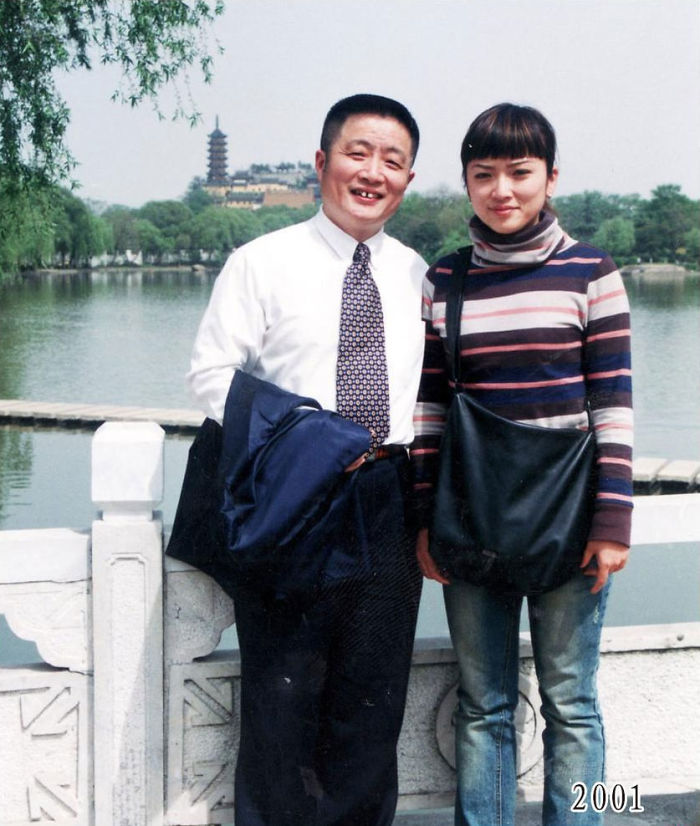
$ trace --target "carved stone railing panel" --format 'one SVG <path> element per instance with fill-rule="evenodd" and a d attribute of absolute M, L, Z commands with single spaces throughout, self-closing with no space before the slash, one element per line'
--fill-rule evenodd
<path fill-rule="evenodd" d="M 88 533 L 66 529 L 43 529 L 0 532 L 0 613 L 4 614 L 9 626 L 18 637 L 34 642 L 44 662 L 84 673 L 91 669 L 91 656 L 89 640 L 90 616 L 90 585 L 89 581 L 90 537 Z"/>
<path fill-rule="evenodd" d="M 233 822 L 233 782 L 239 735 L 239 721 L 238 717 L 240 668 L 238 660 L 229 653 L 209 660 L 181 665 L 174 665 L 169 668 L 168 708 L 169 730 L 166 823 L 180 826 L 203 826 L 207 824 L 225 824 Z"/>
<path fill-rule="evenodd" d="M 11 629 L 20 638 L 34 642 L 41 657 L 46 663 L 84 673 L 91 670 L 91 652 L 88 643 L 88 617 L 90 609 L 89 594 L 89 581 L 70 583 L 55 583 L 47 582 L 0 585 L 0 613 L 4 614 Z"/>
<path fill-rule="evenodd" d="M 165 600 L 165 663 L 188 663 L 197 658 L 206 656 L 215 650 L 220 641 L 222 633 L 234 622 L 233 601 L 209 576 L 186 564 L 166 557 L 165 564 L 166 577 Z"/>
<path fill-rule="evenodd" d="M 0 670 L 0 822 L 20 826 L 33 826 L 50 822 L 59 826 L 89 826 L 93 823 L 92 812 L 90 768 L 92 753 L 90 738 L 89 677 L 63 670 L 57 671 L 44 666 Z"/>

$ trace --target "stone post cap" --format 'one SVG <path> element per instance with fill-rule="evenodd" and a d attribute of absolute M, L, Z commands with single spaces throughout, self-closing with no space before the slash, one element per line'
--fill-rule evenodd
<path fill-rule="evenodd" d="M 103 520 L 151 520 L 153 508 L 163 499 L 163 462 L 164 430 L 155 422 L 106 422 L 97 429 L 92 441 L 92 501 L 103 513 Z"/>

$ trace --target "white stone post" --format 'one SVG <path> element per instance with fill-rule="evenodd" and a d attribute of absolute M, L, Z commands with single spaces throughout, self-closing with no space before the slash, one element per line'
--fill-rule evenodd
<path fill-rule="evenodd" d="M 102 518 L 93 523 L 92 567 L 94 664 L 94 777 L 96 826 L 123 824 L 130 826 L 160 826 L 163 822 L 163 662 L 162 525 L 152 512 L 162 498 L 164 430 L 155 423 L 105 423 L 95 432 L 92 449 L 92 499 L 102 511 Z"/>

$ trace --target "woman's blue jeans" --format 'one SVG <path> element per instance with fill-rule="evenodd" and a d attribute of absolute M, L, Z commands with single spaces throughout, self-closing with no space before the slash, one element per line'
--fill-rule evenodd
<path fill-rule="evenodd" d="M 447 617 L 460 669 L 459 703 L 456 720 L 456 750 L 458 785 L 455 819 L 456 826 L 514 826 L 516 783 L 516 743 L 514 719 L 518 698 L 519 662 L 519 629 L 522 599 L 495 594 L 484 588 L 459 581 L 444 588 Z M 591 826 L 602 823 L 603 815 L 591 811 L 571 813 L 573 783 L 585 783 L 588 789 L 604 779 L 605 748 L 603 726 L 597 698 L 596 680 L 603 617 L 610 583 L 598 595 L 589 593 L 595 579 L 578 572 L 573 579 L 551 592 L 527 599 L 534 660 L 545 719 L 543 826 Z"/>

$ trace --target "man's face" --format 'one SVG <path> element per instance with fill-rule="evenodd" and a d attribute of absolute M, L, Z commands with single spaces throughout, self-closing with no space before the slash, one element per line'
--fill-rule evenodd
<path fill-rule="evenodd" d="M 315 166 L 320 183 L 324 212 L 331 221 L 358 241 L 363 241 L 375 234 L 398 209 L 407 186 L 413 178 L 411 138 L 407 129 L 395 118 L 360 114 L 348 117 L 327 153 L 319 149 L 316 153 Z"/>

